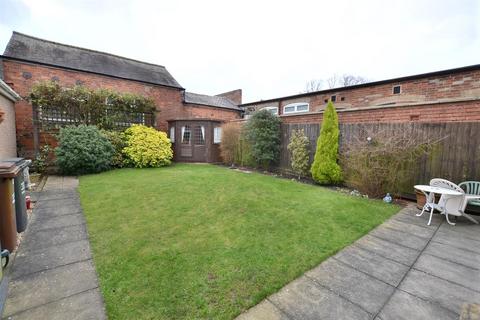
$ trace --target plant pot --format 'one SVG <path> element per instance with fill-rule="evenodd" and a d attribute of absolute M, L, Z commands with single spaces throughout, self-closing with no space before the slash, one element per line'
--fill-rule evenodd
<path fill-rule="evenodd" d="M 415 189 L 416 198 L 417 206 L 418 209 L 422 210 L 426 202 L 426 197 L 423 192 L 420 191 Z M 438 202 L 440 198 L 440 195 L 435 194 L 435 203 L 439 203 Z"/>

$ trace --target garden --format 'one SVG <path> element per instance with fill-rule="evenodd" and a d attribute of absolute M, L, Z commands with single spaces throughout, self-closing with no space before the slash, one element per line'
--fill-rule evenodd
<path fill-rule="evenodd" d="M 231 319 L 263 299 L 362 236 L 398 211 L 400 207 L 366 196 L 381 198 L 386 190 L 395 191 L 395 186 L 408 168 L 404 165 L 420 156 L 429 146 L 416 143 L 394 153 L 380 136 L 365 145 L 361 142 L 340 152 L 338 118 L 333 103 L 328 103 L 312 162 L 308 150 L 310 142 L 302 130 L 294 131 L 288 143 L 288 150 L 291 161 L 291 173 L 287 178 L 274 174 L 281 151 L 280 119 L 267 111 L 259 111 L 243 124 L 229 122 L 223 126 L 220 150 L 225 165 L 172 163 L 173 153 L 167 134 L 144 124 L 144 115 L 133 121 L 124 114 L 155 112 L 153 102 L 147 98 L 108 91 L 87 89 L 81 86 L 65 89 L 54 83 L 39 83 L 32 92 L 29 99 L 35 107 L 56 105 L 54 129 L 58 145 L 44 147 L 34 163 L 39 170 L 53 166 L 60 174 L 80 175 L 80 198 L 85 213 L 95 263 L 109 318 L 158 319 Z M 330 187 L 345 185 L 359 189 L 365 197 L 356 197 L 336 191 Z M 372 176 L 378 187 L 368 189 L 365 185 L 372 185 Z M 385 166 L 385 160 L 391 170 L 376 170 Z M 69 121 L 58 124 L 59 116 Z"/>

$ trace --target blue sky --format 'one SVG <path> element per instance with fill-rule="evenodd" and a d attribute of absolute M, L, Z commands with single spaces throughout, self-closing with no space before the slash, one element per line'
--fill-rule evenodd
<path fill-rule="evenodd" d="M 377 80 L 464 66 L 480 63 L 480 2 L 475 0 L 422 0 L 386 1 L 374 0 L 352 1 L 280 1 L 210 1 L 192 1 L 62 0 L 0 0 L 0 49 L 2 53 L 13 30 L 55 41 L 107 52 L 166 66 L 181 85 L 191 92 L 214 94 L 239 88 L 243 89 L 245 102 L 282 96 L 302 92 L 308 80 L 328 78 L 334 74 L 350 73 Z"/>

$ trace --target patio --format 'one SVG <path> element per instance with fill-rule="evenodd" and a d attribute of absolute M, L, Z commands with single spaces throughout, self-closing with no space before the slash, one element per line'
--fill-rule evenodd
<path fill-rule="evenodd" d="M 447 225 L 444 216 L 434 215 L 431 226 L 427 226 L 428 216 L 415 217 L 419 210 L 413 206 L 409 206 L 359 240 L 296 280 L 237 318 L 238 320 L 257 319 L 368 319 L 384 320 L 395 319 L 478 319 L 480 315 L 480 237 L 480 226 L 473 224 L 464 218 L 458 219 L 456 226 Z"/>

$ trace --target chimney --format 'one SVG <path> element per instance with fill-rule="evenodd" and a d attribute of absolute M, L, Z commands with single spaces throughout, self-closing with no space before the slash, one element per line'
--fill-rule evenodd
<path fill-rule="evenodd" d="M 240 89 L 236 89 L 238 90 L 235 90 L 219 94 L 218 94 L 215 96 L 224 97 L 229 99 L 233 102 L 238 105 L 242 104 L 242 90 Z"/>

